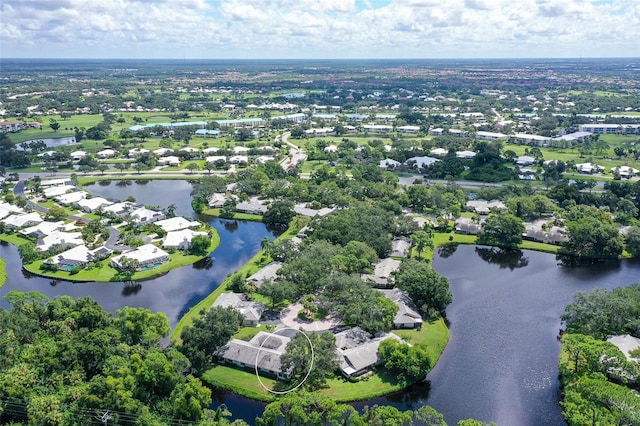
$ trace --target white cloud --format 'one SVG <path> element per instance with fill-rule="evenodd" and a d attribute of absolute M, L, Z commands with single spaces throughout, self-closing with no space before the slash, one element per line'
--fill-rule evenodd
<path fill-rule="evenodd" d="M 503 56 L 561 56 L 575 52 L 575 56 L 640 56 L 640 2 L 633 0 L 613 0 L 609 2 L 585 0 L 392 0 L 386 4 L 376 1 L 362 2 L 357 9 L 355 0 L 3 0 L 0 4 L 3 23 L 0 30 L 4 56 L 68 56 L 165 57 L 177 51 L 187 51 L 195 57 L 314 57 L 355 57 L 378 56 L 382 57 Z"/>

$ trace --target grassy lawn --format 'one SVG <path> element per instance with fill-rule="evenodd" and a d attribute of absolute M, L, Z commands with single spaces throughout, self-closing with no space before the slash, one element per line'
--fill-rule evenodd
<path fill-rule="evenodd" d="M 256 327 L 244 327 L 239 330 L 233 337 L 233 338 L 246 341 L 250 340 L 261 331 L 270 331 L 266 324 L 262 324 Z"/>
<path fill-rule="evenodd" d="M 244 220 L 260 222 L 262 221 L 262 216 L 260 215 L 236 212 L 232 219 L 240 220 Z M 202 212 L 204 214 L 215 217 L 219 217 L 220 209 L 216 208 L 214 209 L 208 209 Z"/>
<path fill-rule="evenodd" d="M 121 279 L 118 275 L 118 270 L 109 265 L 109 259 L 105 259 L 100 263 L 101 267 L 93 269 L 83 269 L 76 273 L 64 271 L 43 271 L 40 269 L 45 260 L 39 260 L 23 267 L 29 271 L 35 274 L 46 277 L 70 281 L 89 282 L 89 281 L 106 282 L 117 281 Z M 181 251 L 177 251 L 169 256 L 169 262 L 155 268 L 134 273 L 131 279 L 133 281 L 146 279 L 166 273 L 173 269 L 193 264 L 204 257 L 203 256 L 191 255 Z M 220 239 L 218 234 L 215 231 L 209 249 L 209 253 L 213 252 L 219 245 Z"/>
<path fill-rule="evenodd" d="M 0 289 L 6 283 L 7 277 L 5 265 L 5 259 L 1 258 L 0 259 Z"/>

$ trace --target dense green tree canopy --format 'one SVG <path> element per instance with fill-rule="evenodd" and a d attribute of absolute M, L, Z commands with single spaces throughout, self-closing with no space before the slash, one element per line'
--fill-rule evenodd
<path fill-rule="evenodd" d="M 407 292 L 409 296 L 422 312 L 430 316 L 434 316 L 443 313 L 446 308 L 452 301 L 452 295 L 449 289 L 449 283 L 447 278 L 439 274 L 426 263 L 417 260 L 409 259 L 401 264 L 396 276 L 396 286 Z"/>
<path fill-rule="evenodd" d="M 491 213 L 487 218 L 483 225 L 482 230 L 478 233 L 477 242 L 479 244 L 491 245 L 506 248 L 517 248 L 522 241 L 522 235 L 525 231 L 525 227 L 521 219 L 512 214 L 506 213 Z"/>

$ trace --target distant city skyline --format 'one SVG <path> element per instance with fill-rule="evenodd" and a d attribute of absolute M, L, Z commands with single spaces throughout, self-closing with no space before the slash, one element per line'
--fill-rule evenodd
<path fill-rule="evenodd" d="M 254 59 L 445 58 L 535 58 L 640 57 L 640 1 L 634 0 L 1 0 L 0 56 L 6 58 L 105 58 Z"/>

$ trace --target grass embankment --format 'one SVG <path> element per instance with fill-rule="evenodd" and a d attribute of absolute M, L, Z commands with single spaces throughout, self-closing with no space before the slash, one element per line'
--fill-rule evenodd
<path fill-rule="evenodd" d="M 327 382 L 327 387 L 318 391 L 340 402 L 363 400 L 369 399 L 395 392 L 407 387 L 411 383 L 399 382 L 396 376 L 391 374 L 383 368 L 379 368 L 377 373 L 359 381 L 353 382 L 337 376 L 330 378 Z M 262 387 L 253 371 L 218 365 L 204 373 L 203 379 L 210 384 L 250 398 L 265 401 L 272 401 L 276 397 Z M 442 318 L 431 323 L 425 323 L 421 330 L 393 330 L 393 332 L 413 344 L 418 343 L 427 345 L 434 366 L 449 340 L 449 331 Z M 265 386 L 271 389 L 276 386 L 277 381 L 267 377 L 259 376 Z"/>
<path fill-rule="evenodd" d="M 262 217 L 261 215 L 236 212 L 231 219 L 240 220 L 246 220 L 251 221 L 262 222 Z M 203 214 L 215 217 L 220 217 L 220 209 L 215 208 L 213 209 L 207 209 L 203 211 Z"/>
<path fill-rule="evenodd" d="M 226 291 L 232 275 L 241 274 L 245 276 L 251 275 L 269 263 L 270 259 L 260 250 L 253 258 L 233 274 L 228 276 L 215 290 L 204 299 L 192 308 L 184 315 L 176 326 L 171 335 L 171 339 L 179 344 L 181 343 L 180 336 L 181 332 L 184 327 L 192 325 L 194 320 L 200 316 L 200 311 L 208 309 L 222 292 Z M 298 232 L 299 228 L 291 227 L 281 235 L 277 239 L 285 239 L 292 238 Z"/>
<path fill-rule="evenodd" d="M 99 268 L 89 269 L 83 269 L 77 272 L 57 271 L 44 271 L 40 269 L 45 260 L 40 260 L 23 266 L 26 270 L 40 276 L 68 281 L 83 282 L 110 282 L 122 280 L 122 275 L 120 275 L 118 270 L 109 265 L 109 258 L 101 262 Z M 179 251 L 169 255 L 169 262 L 152 269 L 134 273 L 129 280 L 134 281 L 143 280 L 158 276 L 166 273 L 173 269 L 193 264 L 207 256 L 192 255 Z M 220 240 L 218 233 L 214 231 L 208 251 L 208 254 L 212 252 L 218 247 Z"/>
<path fill-rule="evenodd" d="M 5 265 L 5 259 L 1 258 L 0 259 L 0 288 L 2 288 L 6 282 L 7 280 L 7 275 Z"/>

